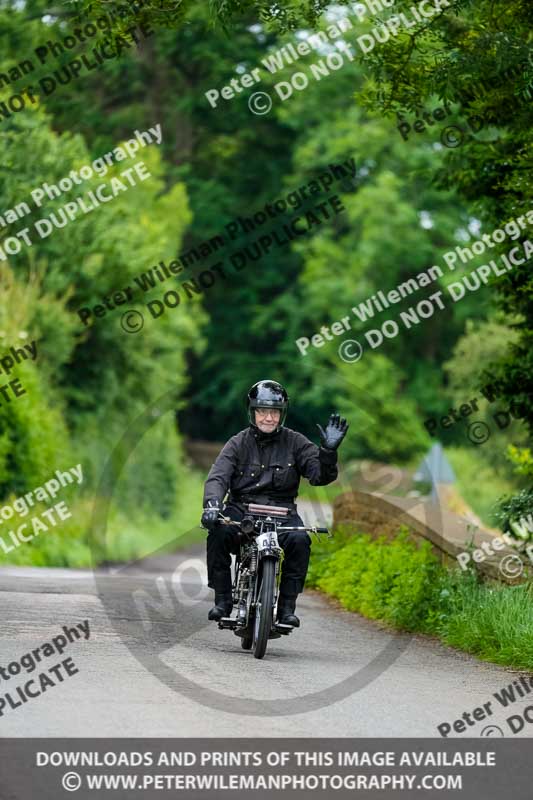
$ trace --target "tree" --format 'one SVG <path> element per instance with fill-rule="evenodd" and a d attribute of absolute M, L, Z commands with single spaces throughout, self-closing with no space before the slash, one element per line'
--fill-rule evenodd
<path fill-rule="evenodd" d="M 75 448 L 84 452 L 89 481 L 95 483 L 110 449 L 127 426 L 154 398 L 174 388 L 177 404 L 186 384 L 186 352 L 202 347 L 198 329 L 204 315 L 199 305 L 183 305 L 178 312 L 150 322 L 139 290 L 128 307 L 114 308 L 104 317 L 92 316 L 90 325 L 84 325 L 77 311 L 82 308 L 92 309 L 127 285 L 136 286 L 134 279 L 144 268 L 175 256 L 190 217 L 184 186 L 176 183 L 165 191 L 161 158 L 155 147 L 146 148 L 142 156 L 150 178 L 140 182 L 41 239 L 35 231 L 36 221 L 47 219 L 73 197 L 84 198 L 99 185 L 106 182 L 108 198 L 110 181 L 128 165 L 116 162 L 105 176 L 94 176 L 55 199 L 44 198 L 39 208 L 29 195 L 43 183 L 56 184 L 71 171 L 93 162 L 81 135 L 55 134 L 43 109 L 22 111 L 0 129 L 0 142 L 3 154 L 2 208 L 13 208 L 23 200 L 29 200 L 30 213 L 7 227 L 6 236 L 14 236 L 23 226 L 31 230 L 32 243 L 5 264 L 1 321 L 8 347 L 24 332 L 39 344 L 36 365 L 25 365 L 24 378 L 33 386 L 27 397 L 2 408 L 3 486 L 32 489 L 38 465 L 54 463 L 50 453 Z M 179 472 L 179 441 L 172 418 L 157 426 L 133 457 L 122 496 L 138 506 L 148 502 L 161 511 L 168 511 L 175 498 L 175 482 Z M 142 309 L 146 318 L 144 331 L 129 336 L 120 325 L 123 308 Z M 33 453 L 35 440 L 43 432 L 42 448 Z"/>

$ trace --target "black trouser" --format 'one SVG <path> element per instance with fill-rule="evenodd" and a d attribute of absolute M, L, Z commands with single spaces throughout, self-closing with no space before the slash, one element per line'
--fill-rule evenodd
<path fill-rule="evenodd" d="M 230 593 L 232 585 L 231 578 L 231 554 L 239 553 L 239 540 L 237 528 L 218 523 L 207 535 L 207 558 L 208 586 L 214 589 L 216 593 Z M 277 540 L 284 551 L 284 557 L 280 582 L 280 594 L 295 595 L 303 591 L 311 551 L 311 539 L 307 531 L 279 531 Z M 240 521 L 245 513 L 236 505 L 228 504 L 222 513 L 232 519 Z M 303 522 L 296 512 L 282 519 L 282 526 L 303 526 Z"/>

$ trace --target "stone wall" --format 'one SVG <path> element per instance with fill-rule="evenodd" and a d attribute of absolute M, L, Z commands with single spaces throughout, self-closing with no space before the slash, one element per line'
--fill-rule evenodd
<path fill-rule="evenodd" d="M 449 511 L 437 503 L 429 502 L 421 498 L 403 498 L 352 491 L 338 496 L 333 503 L 333 526 L 348 526 L 355 531 L 366 533 L 376 538 L 383 535 L 388 539 L 394 538 L 403 524 L 407 528 L 414 542 L 423 539 L 431 542 L 434 553 L 448 566 L 458 566 L 457 554 L 468 551 L 470 547 L 479 548 L 484 541 L 491 542 L 494 538 L 494 532 L 486 531 L 472 525 L 468 520 Z M 489 578 L 502 582 L 512 584 L 520 582 L 532 573 L 529 565 L 525 567 L 523 575 L 513 579 L 502 572 L 500 566 L 505 556 L 515 554 L 514 550 L 506 547 L 475 565 Z"/>

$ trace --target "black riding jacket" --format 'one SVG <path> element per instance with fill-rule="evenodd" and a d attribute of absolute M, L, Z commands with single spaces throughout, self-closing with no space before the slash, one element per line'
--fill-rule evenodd
<path fill-rule="evenodd" d="M 338 475 L 336 450 L 327 450 L 314 444 L 302 434 L 284 427 L 277 434 L 265 436 L 250 426 L 232 437 L 223 448 L 211 468 L 204 488 L 204 508 L 210 500 L 217 500 L 222 507 L 226 492 L 230 491 L 229 501 L 242 502 L 257 502 L 271 504 L 293 502 L 298 493 L 300 477 L 307 478 L 312 485 L 326 485 L 334 481 Z"/>

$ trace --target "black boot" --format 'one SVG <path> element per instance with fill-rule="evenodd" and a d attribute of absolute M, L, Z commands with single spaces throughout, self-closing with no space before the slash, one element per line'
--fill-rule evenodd
<path fill-rule="evenodd" d="M 211 608 L 208 614 L 208 620 L 219 620 L 223 617 L 228 617 L 231 613 L 233 608 L 232 593 L 225 592 L 221 593 L 215 592 L 215 606 Z"/>
<path fill-rule="evenodd" d="M 287 595 L 285 594 L 280 594 L 277 606 L 277 622 L 295 627 L 300 627 L 300 619 L 294 614 L 297 596 L 296 594 Z"/>

